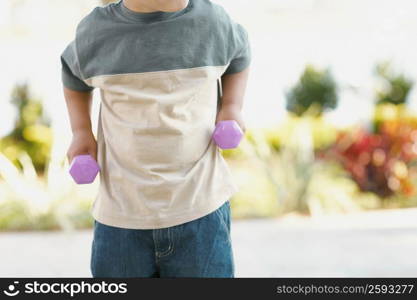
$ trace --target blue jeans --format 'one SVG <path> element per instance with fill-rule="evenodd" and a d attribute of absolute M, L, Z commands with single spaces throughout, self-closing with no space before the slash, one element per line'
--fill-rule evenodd
<path fill-rule="evenodd" d="M 92 244 L 91 263 L 90 267 L 93 277 L 165 277 L 169 278 L 180 277 L 234 277 L 234 265 L 230 233 L 230 202 L 226 201 L 223 205 L 211 213 L 195 220 L 174 226 L 160 229 L 128 229 L 110 226 L 94 221 L 94 236 Z"/>

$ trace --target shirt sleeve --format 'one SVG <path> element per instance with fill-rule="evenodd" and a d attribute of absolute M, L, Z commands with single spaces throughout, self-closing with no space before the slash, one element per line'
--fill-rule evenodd
<path fill-rule="evenodd" d="M 75 47 L 75 42 L 73 41 L 67 46 L 61 55 L 60 60 L 61 58 L 61 77 L 63 85 L 67 88 L 74 90 L 83 92 L 87 92 L 91 91 L 95 88 L 86 84 L 82 77 L 79 63 Z"/>
<path fill-rule="evenodd" d="M 230 74 L 240 72 L 247 68 L 249 66 L 251 59 L 251 50 L 247 31 L 245 29 L 243 26 L 237 23 L 233 23 L 232 32 L 232 36 L 231 41 L 233 50 L 232 51 L 232 55 L 229 66 L 223 74 Z"/>

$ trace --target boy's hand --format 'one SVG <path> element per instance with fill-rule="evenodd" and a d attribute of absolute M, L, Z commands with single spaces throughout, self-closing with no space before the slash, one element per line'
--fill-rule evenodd
<path fill-rule="evenodd" d="M 216 120 L 216 125 L 218 121 L 228 120 L 235 120 L 241 128 L 244 134 L 246 129 L 241 112 L 241 110 L 243 103 L 243 99 L 249 72 L 249 67 L 244 70 L 236 73 L 226 74 L 221 77 L 222 83 L 222 96 L 220 109 L 217 115 Z"/>
<path fill-rule="evenodd" d="M 67 157 L 70 164 L 75 156 L 83 154 L 90 154 L 97 162 L 97 143 L 93 134 L 91 131 L 81 131 L 73 134 L 72 142 L 67 152 Z"/>
<path fill-rule="evenodd" d="M 76 155 L 89 154 L 97 161 L 97 144 L 91 128 L 91 124 L 90 113 L 93 95 L 93 92 L 83 92 L 70 89 L 64 86 L 64 94 L 69 114 L 73 136 L 71 144 L 67 152 L 67 157 L 70 164 Z"/>
<path fill-rule="evenodd" d="M 219 111 L 216 118 L 215 124 L 216 124 L 220 121 L 227 120 L 235 120 L 239 125 L 243 132 L 244 134 L 246 130 L 246 129 L 240 109 L 238 107 L 231 105 L 223 105 Z"/>

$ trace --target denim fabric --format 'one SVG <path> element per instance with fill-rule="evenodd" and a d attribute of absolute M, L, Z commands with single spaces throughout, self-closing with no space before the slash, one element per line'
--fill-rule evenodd
<path fill-rule="evenodd" d="M 92 244 L 91 263 L 90 267 L 93 277 L 165 277 L 169 278 L 180 277 L 234 277 L 234 264 L 230 233 L 230 201 L 226 201 L 223 205 L 211 213 L 198 219 L 175 226 L 159 229 L 127 229 L 105 225 L 97 221 L 94 222 L 94 236 Z"/>

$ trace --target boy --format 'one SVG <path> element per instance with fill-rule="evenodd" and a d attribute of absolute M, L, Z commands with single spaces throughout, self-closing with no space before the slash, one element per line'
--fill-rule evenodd
<path fill-rule="evenodd" d="M 235 119 L 245 132 L 241 111 L 250 60 L 250 51 L 247 34 L 241 25 L 232 21 L 223 9 L 207 0 L 121 0 L 103 7 L 97 7 L 77 25 L 76 36 L 61 55 L 64 92 L 73 135 L 73 139 L 67 154 L 69 161 L 77 154 L 91 154 L 101 166 L 99 193 L 93 204 L 94 232 L 90 267 L 93 277 L 234 277 L 234 265 L 230 234 L 230 198 L 237 190 L 227 165 L 211 136 L 218 121 Z M 93 88 L 100 88 L 101 99 L 97 137 L 96 141 L 91 129 L 90 111 Z M 217 109 L 217 97 L 221 93 L 221 108 Z"/>

